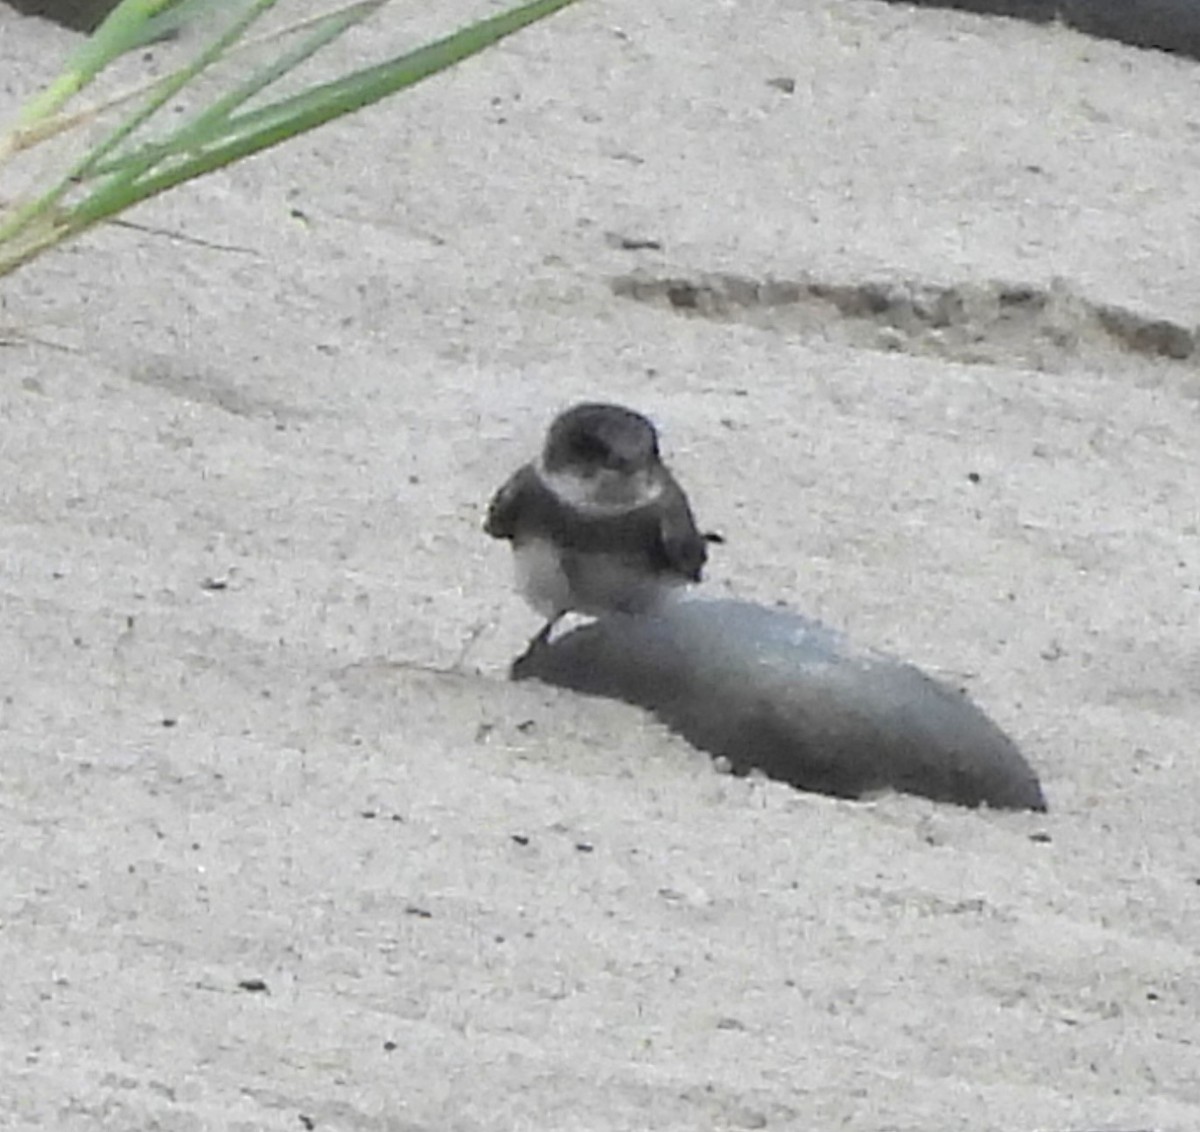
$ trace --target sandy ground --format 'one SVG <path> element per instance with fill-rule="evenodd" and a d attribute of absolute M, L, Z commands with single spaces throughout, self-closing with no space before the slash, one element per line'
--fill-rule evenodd
<path fill-rule="evenodd" d="M 1119 310 L 1140 344 L 1187 334 L 1199 308 L 1200 66 L 1046 27 L 846 0 L 709 4 L 591 0 L 498 51 L 389 104 L 180 192 L 5 281 L 0 292 L 0 520 L 3 550 L 0 805 L 0 1126 L 13 1129 L 476 1130 L 779 1128 L 997 1132 L 1200 1129 L 1200 710 L 1197 359 L 1150 358 L 1123 348 L 1095 312 Z M 652 414 L 703 521 L 728 536 L 711 568 L 710 589 L 793 606 L 963 684 L 1019 741 L 1044 778 L 1049 815 L 980 813 L 899 796 L 849 804 L 715 773 L 708 759 L 628 707 L 505 680 L 505 667 L 537 622 L 510 591 L 507 551 L 478 530 L 485 501 L 560 406 L 582 396 L 619 399 Z M 68 35 L 0 8 L 0 108 L 6 112 L 54 67 Z M 850 303 L 763 303 L 772 278 L 859 294 L 950 287 L 947 309 L 884 327 Z M 742 296 L 684 312 L 653 300 L 679 282 Z"/>

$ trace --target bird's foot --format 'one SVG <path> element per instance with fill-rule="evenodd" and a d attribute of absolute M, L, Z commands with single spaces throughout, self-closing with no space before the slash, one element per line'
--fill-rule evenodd
<path fill-rule="evenodd" d="M 537 634 L 531 639 L 526 648 L 512 663 L 510 667 L 510 679 L 517 680 L 523 678 L 524 670 L 536 654 L 548 645 L 552 631 L 564 615 L 559 614 L 549 620 Z"/>

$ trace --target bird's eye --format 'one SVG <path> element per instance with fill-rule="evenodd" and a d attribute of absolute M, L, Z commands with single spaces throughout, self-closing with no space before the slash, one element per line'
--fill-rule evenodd
<path fill-rule="evenodd" d="M 611 449 L 602 439 L 590 434 L 581 434 L 575 438 L 573 445 L 574 452 L 580 458 L 589 462 L 598 463 L 605 463 L 612 457 Z"/>

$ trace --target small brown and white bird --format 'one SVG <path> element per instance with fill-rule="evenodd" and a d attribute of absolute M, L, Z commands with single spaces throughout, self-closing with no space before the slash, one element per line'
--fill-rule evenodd
<path fill-rule="evenodd" d="M 487 534 L 512 543 L 519 587 L 529 604 L 549 620 L 531 642 L 527 653 L 545 643 L 558 620 L 570 610 L 596 616 L 612 612 L 639 613 L 652 609 L 677 587 L 700 580 L 709 542 L 720 538 L 700 534 L 685 494 L 660 458 L 656 429 L 644 416 L 616 404 L 582 403 L 562 412 L 551 424 L 539 459 L 520 468 L 492 498 L 484 528 Z"/>

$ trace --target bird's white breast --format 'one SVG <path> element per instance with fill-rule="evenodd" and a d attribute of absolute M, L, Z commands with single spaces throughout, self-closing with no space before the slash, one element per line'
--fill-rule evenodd
<path fill-rule="evenodd" d="M 534 538 L 513 545 L 516 586 L 530 606 L 548 619 L 572 607 L 570 582 L 563 567 L 560 551 L 556 545 L 546 539 Z"/>
<path fill-rule="evenodd" d="M 514 545 L 514 561 L 518 588 L 532 608 L 549 619 L 569 610 L 597 616 L 616 611 L 632 613 L 647 611 L 678 589 L 685 581 L 676 575 L 651 573 L 626 557 L 612 554 L 564 551 L 549 540 L 534 538 Z"/>

